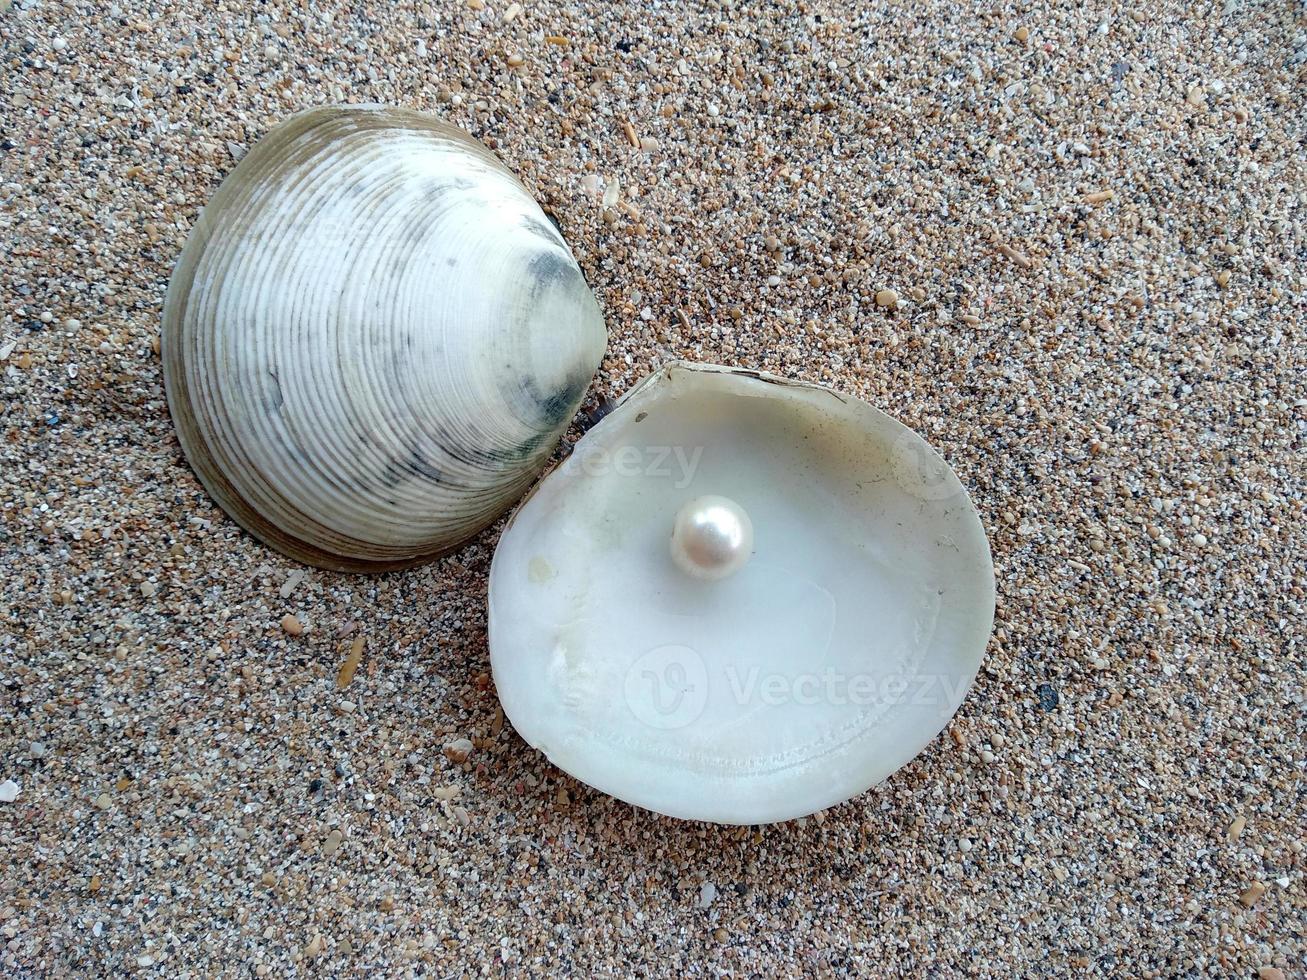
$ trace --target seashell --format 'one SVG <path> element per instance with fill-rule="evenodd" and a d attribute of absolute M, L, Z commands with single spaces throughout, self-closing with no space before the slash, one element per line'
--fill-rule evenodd
<path fill-rule="evenodd" d="M 249 151 L 216 192 L 192 231 L 172 277 L 164 309 L 162 347 L 168 401 L 185 454 L 210 495 L 245 529 L 289 556 L 331 569 L 371 571 L 409 566 L 446 552 L 489 524 L 520 496 L 540 470 L 577 410 L 605 349 L 606 333 L 599 309 L 562 236 L 519 182 L 484 145 L 452 126 L 419 112 L 376 106 L 334 106 L 302 111 L 275 128 Z"/>
<path fill-rule="evenodd" d="M 628 802 L 676 817 L 736 824 L 765 823 L 806 815 L 859 794 L 907 763 L 945 727 L 975 677 L 992 627 L 996 594 L 989 545 L 978 515 L 954 472 L 916 433 L 866 403 L 821 387 L 719 366 L 673 363 L 645 379 L 580 440 L 569 457 L 537 484 L 500 537 L 490 574 L 488 623 L 493 676 L 505 713 L 522 737 L 571 775 Z"/>

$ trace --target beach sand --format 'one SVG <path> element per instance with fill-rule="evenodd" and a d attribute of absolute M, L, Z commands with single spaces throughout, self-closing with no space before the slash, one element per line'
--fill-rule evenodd
<path fill-rule="evenodd" d="M 444 0 L 433 4 L 15 3 L 0 14 L 0 297 L 0 971 L 10 975 L 793 975 L 1303 976 L 1304 965 L 1304 373 L 1307 369 L 1307 10 L 1300 2 L 1001 4 L 954 2 L 771 5 Z M 947 732 L 884 784 L 832 810 L 778 826 L 731 828 L 680 822 L 634 809 L 566 777 L 520 740 L 498 712 L 485 639 L 486 573 L 502 522 L 448 558 L 405 572 L 364 578 L 301 568 L 244 534 L 209 501 L 183 460 L 166 407 L 157 347 L 161 305 L 172 266 L 201 208 L 245 149 L 294 110 L 335 101 L 393 103 L 438 113 L 491 145 L 559 222 L 605 311 L 611 342 L 591 396 L 615 396 L 673 356 L 760 368 L 856 394 L 914 426 L 948 458 L 976 502 L 992 542 L 998 587 L 996 628 L 979 679 Z M 363 657 L 345 686 L 339 672 L 360 637 Z M 458 764 L 441 747 L 466 737 L 474 751 Z"/>

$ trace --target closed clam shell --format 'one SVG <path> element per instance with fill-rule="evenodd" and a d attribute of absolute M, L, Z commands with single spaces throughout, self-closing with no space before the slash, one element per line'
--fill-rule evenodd
<path fill-rule="evenodd" d="M 168 288 L 161 347 L 169 404 L 186 457 L 213 498 L 248 531 L 289 556 L 323 567 L 374 572 L 414 564 L 446 552 L 484 528 L 518 498 L 543 466 L 578 407 L 605 349 L 606 333 L 599 309 L 562 236 L 519 182 L 484 145 L 452 126 L 418 112 L 378 106 L 335 106 L 310 110 L 289 118 L 255 145 L 217 190 L 188 239 Z"/>

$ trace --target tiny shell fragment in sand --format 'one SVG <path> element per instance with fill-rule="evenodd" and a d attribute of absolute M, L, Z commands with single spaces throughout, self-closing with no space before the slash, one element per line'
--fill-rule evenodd
<path fill-rule="evenodd" d="M 349 653 L 338 672 L 337 683 L 339 689 L 344 689 L 350 684 L 361 661 L 365 645 L 364 637 L 360 636 L 354 639 Z"/>
<path fill-rule="evenodd" d="M 306 571 L 303 569 L 293 569 L 286 577 L 279 589 L 280 596 L 284 599 L 289 597 L 303 580 L 306 576 Z"/>

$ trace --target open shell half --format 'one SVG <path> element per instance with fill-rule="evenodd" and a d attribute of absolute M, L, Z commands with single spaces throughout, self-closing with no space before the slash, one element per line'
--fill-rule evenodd
<path fill-rule="evenodd" d="M 170 283 L 164 313 L 162 344 L 168 399 L 182 446 L 199 479 L 222 507 L 255 536 L 294 558 L 334 569 L 374 571 L 414 564 L 447 551 L 482 529 L 517 499 L 541 469 L 577 409 L 602 356 L 606 337 L 600 312 L 564 240 L 527 191 L 487 148 L 457 128 L 420 113 L 378 106 L 335 106 L 309 110 L 286 120 L 252 148 L 215 193 L 188 239 Z"/>
<path fill-rule="evenodd" d="M 977 672 L 992 625 L 995 593 L 989 546 L 977 513 L 953 471 L 918 435 L 877 409 L 828 389 L 743 370 L 675 362 L 645 379 L 547 475 L 517 512 L 496 548 L 489 585 L 489 632 L 494 678 L 504 710 L 521 736 L 570 774 L 621 799 L 672 816 L 737 824 L 788 820 L 846 800 L 891 775 L 939 733 L 957 709 Z M 687 507 L 727 536 L 696 543 L 734 547 L 713 569 L 699 575 L 682 535 Z"/>

